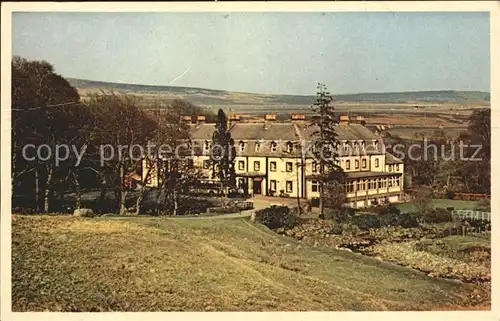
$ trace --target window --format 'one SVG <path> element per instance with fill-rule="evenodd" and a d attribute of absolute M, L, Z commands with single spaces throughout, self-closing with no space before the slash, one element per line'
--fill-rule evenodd
<path fill-rule="evenodd" d="M 209 141 L 205 141 L 204 144 L 204 151 L 208 152 L 209 150 L 210 152 L 210 143 Z"/>
<path fill-rule="evenodd" d="M 361 182 L 357 182 L 357 190 L 360 191 L 364 189 Z"/>
<path fill-rule="evenodd" d="M 208 160 L 203 160 L 203 168 L 205 169 L 209 169 L 210 165 L 210 161 Z"/>
<path fill-rule="evenodd" d="M 375 168 L 377 168 L 379 167 L 379 159 L 375 159 L 375 166 L 374 164 Z"/>
<path fill-rule="evenodd" d="M 355 169 L 359 169 L 359 160 L 355 160 Z"/>
<path fill-rule="evenodd" d="M 270 162 L 270 171 L 274 171 L 272 172 L 276 171 L 276 162 L 272 161 L 274 162 Z"/>
<path fill-rule="evenodd" d="M 344 152 L 347 152 L 348 150 L 348 143 L 347 142 L 343 142 L 343 148 Z"/>
<path fill-rule="evenodd" d="M 363 159 L 362 162 L 362 167 L 365 168 L 366 168 L 367 164 L 367 163 L 366 159 Z"/>
<path fill-rule="evenodd" d="M 396 171 L 399 171 L 399 164 L 397 164 L 396 167 Z"/>
<path fill-rule="evenodd" d="M 255 145 L 255 152 L 259 152 L 260 150 L 261 145 L 260 142 L 256 142 Z"/>
<path fill-rule="evenodd" d="M 271 145 L 271 150 L 272 152 L 276 152 L 277 150 L 277 144 L 276 142 L 272 142 Z"/>
<path fill-rule="evenodd" d="M 377 179 L 378 184 L 378 188 L 383 188 L 383 184 L 382 179 Z"/>
<path fill-rule="evenodd" d="M 391 172 L 392 172 L 393 168 L 393 165 L 389 165 L 388 167 L 388 171 Z"/>
<path fill-rule="evenodd" d="M 378 141 L 373 141 L 373 146 L 376 151 L 378 148 L 378 144 L 379 146 Z"/>
<path fill-rule="evenodd" d="M 396 178 L 395 183 L 396 181 L 396 186 L 400 186 L 400 179 L 398 178 Z"/>
<path fill-rule="evenodd" d="M 244 152 L 245 148 L 245 144 L 244 142 L 240 142 L 239 145 L 239 150 L 240 152 Z"/>
<path fill-rule="evenodd" d="M 346 169 L 349 170 L 350 168 L 350 160 L 346 160 Z"/>
<path fill-rule="evenodd" d="M 293 144 L 290 142 L 288 142 L 287 145 L 287 151 L 288 153 L 292 153 L 293 151 Z"/>
<path fill-rule="evenodd" d="M 292 193 L 293 189 L 293 182 L 291 181 L 286 181 L 286 192 L 288 193 Z"/>
<path fill-rule="evenodd" d="M 243 161 L 239 161 L 238 164 L 238 169 L 241 170 L 245 170 L 245 162 Z"/>
<path fill-rule="evenodd" d="M 189 168 L 193 168 L 194 164 L 193 159 L 187 159 L 187 167 Z"/>
<path fill-rule="evenodd" d="M 359 151 L 359 143 L 357 142 L 352 143 L 354 144 L 354 147 L 355 151 Z"/>
<path fill-rule="evenodd" d="M 276 191 L 277 187 L 276 188 L 277 184 L 276 180 L 270 180 L 270 190 L 272 191 Z"/>
<path fill-rule="evenodd" d="M 254 171 L 260 171 L 260 161 L 254 161 Z"/>
<path fill-rule="evenodd" d="M 352 193 L 354 190 L 354 182 L 349 182 L 345 184 L 345 189 L 346 193 Z"/>
<path fill-rule="evenodd" d="M 317 172 L 317 166 L 318 166 L 317 162 L 313 162 L 312 165 L 312 172 L 315 173 Z"/>
<path fill-rule="evenodd" d="M 392 187 L 393 185 L 394 178 L 391 177 L 388 182 L 388 187 Z"/>
<path fill-rule="evenodd" d="M 312 181 L 312 192 L 318 192 L 319 190 L 319 185 L 318 181 Z"/>
<path fill-rule="evenodd" d="M 365 148 L 365 143 L 363 140 L 361 143 L 361 149 L 364 150 Z"/>
<path fill-rule="evenodd" d="M 286 162 L 286 172 L 292 172 L 293 170 L 293 163 L 291 162 Z"/>

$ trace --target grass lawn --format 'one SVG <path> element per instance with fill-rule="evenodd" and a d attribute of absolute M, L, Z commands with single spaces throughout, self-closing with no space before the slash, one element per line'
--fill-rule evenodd
<path fill-rule="evenodd" d="M 208 219 L 174 220 L 166 218 L 80 218 L 57 216 L 14 216 L 12 230 L 12 311 L 156 311 L 239 311 L 384 310 L 420 310 L 447 309 L 468 304 L 470 295 L 479 289 L 474 285 L 431 278 L 422 273 L 345 251 L 311 247 L 278 235 L 245 219 Z"/>
<path fill-rule="evenodd" d="M 475 209 L 479 202 L 475 201 L 454 200 L 442 199 L 432 199 L 432 206 L 435 208 L 441 207 L 440 208 L 454 207 L 456 210 L 462 209 L 466 210 L 471 209 L 471 210 Z M 403 203 L 395 205 L 403 212 L 411 212 L 415 210 L 413 203 Z"/>

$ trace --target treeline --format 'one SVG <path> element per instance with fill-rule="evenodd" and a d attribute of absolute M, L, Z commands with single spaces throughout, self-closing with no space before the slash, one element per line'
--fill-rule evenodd
<path fill-rule="evenodd" d="M 491 109 L 475 109 L 469 118 L 468 128 L 453 139 L 448 138 L 444 130 L 437 130 L 431 135 L 426 136 L 422 135 L 414 140 L 408 140 L 392 135 L 386 138 L 386 142 L 392 146 L 399 144 L 404 147 L 398 149 L 407 152 L 402 158 L 405 162 L 406 189 L 413 189 L 422 186 L 427 186 L 433 189 L 435 193 L 442 194 L 462 193 L 483 194 L 490 195 L 491 177 Z"/>
<path fill-rule="evenodd" d="M 205 111 L 200 108 L 182 100 L 164 101 L 160 100 L 148 101 L 146 109 L 140 98 L 134 96 L 103 92 L 92 94 L 83 101 L 76 90 L 61 76 L 56 73 L 53 66 L 45 61 L 31 61 L 15 56 L 12 61 L 12 166 L 13 208 L 18 207 L 30 208 L 33 212 L 49 212 L 57 209 L 58 204 L 68 192 L 76 193 L 77 207 L 81 204 L 81 191 L 92 188 L 100 191 L 98 203 L 99 210 L 123 213 L 127 210 L 125 203 L 129 190 L 127 183 L 131 173 L 144 177 L 146 181 L 156 176 L 161 177 L 158 188 L 157 207 L 158 211 L 169 202 L 176 204 L 182 185 L 198 176 L 183 157 L 174 157 L 175 147 L 183 142 L 189 143 L 189 129 L 187 124 L 181 120 L 181 115 L 198 115 Z M 172 149 L 162 153 L 162 157 L 171 158 L 167 166 L 160 167 L 153 173 L 152 166 L 144 173 L 144 160 L 151 165 L 159 163 L 159 153 L 153 149 L 145 160 L 135 156 L 138 151 L 117 150 L 117 146 L 149 146 L 169 145 Z M 139 189 L 135 209 L 136 213 L 140 212 L 146 189 L 143 183 Z M 106 192 L 112 190 L 114 194 L 110 202 L 106 197 Z M 109 152 L 103 159 L 103 151 Z M 109 147 L 106 151 L 103 146 Z"/>

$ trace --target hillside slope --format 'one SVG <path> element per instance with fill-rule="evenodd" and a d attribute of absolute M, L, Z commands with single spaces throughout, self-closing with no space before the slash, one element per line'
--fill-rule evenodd
<path fill-rule="evenodd" d="M 310 95 L 281 95 L 235 92 L 199 88 L 168 86 L 159 86 L 115 83 L 95 81 L 71 78 L 67 78 L 71 85 L 79 89 L 84 95 L 88 92 L 101 90 L 133 93 L 139 95 L 157 95 L 164 96 L 168 98 L 183 98 L 195 104 L 204 105 L 227 105 L 231 104 L 240 105 L 302 105 L 309 106 L 314 100 L 316 96 Z M 447 90 L 445 91 L 428 91 L 406 92 L 380 93 L 365 93 L 341 95 L 333 96 L 337 100 L 343 102 L 400 103 L 408 102 L 437 103 L 487 103 L 489 100 L 489 93 L 478 91 L 459 91 Z"/>
<path fill-rule="evenodd" d="M 466 304 L 475 286 L 431 278 L 421 273 L 343 251 L 311 247 L 277 235 L 259 225 L 255 225 L 244 219 L 220 219 L 178 220 L 154 218 L 98 218 L 90 219 L 56 216 L 15 216 L 13 222 L 12 249 L 12 295 L 13 311 L 159 311 L 234 311 L 389 310 L 413 310 L 444 309 Z"/>

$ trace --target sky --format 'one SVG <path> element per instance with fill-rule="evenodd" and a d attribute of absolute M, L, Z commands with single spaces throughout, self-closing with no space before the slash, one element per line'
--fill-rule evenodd
<path fill-rule="evenodd" d="M 333 94 L 430 90 L 473 90 L 490 91 L 489 13 L 401 13 L 320 13 L 244 13 L 41 13 L 13 13 L 12 53 L 33 60 L 46 60 L 54 65 L 57 73 L 67 77 L 122 83 L 195 87 L 257 93 L 310 95 L 315 93 L 317 81 L 325 83 Z"/>

